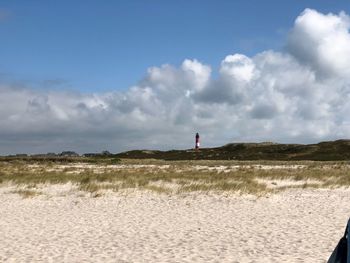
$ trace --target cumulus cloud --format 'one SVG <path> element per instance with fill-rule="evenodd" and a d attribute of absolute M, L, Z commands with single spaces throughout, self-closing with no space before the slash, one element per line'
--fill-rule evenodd
<path fill-rule="evenodd" d="M 331 14 L 324 15 L 315 10 L 307 9 L 296 19 L 294 27 L 289 36 L 288 43 L 289 52 L 304 63 L 309 65 L 316 70 L 320 77 L 329 77 L 333 75 L 341 77 L 346 77 L 350 72 L 350 63 L 349 59 L 350 53 L 350 34 L 349 36 L 350 19 L 348 15 L 341 11 L 339 15 Z"/>
<path fill-rule="evenodd" d="M 348 113 L 350 109 L 350 17 L 343 12 L 336 14 L 323 14 L 311 9 L 307 9 L 297 17 L 288 37 L 285 51 L 279 52 L 268 50 L 251 57 L 240 54 L 227 55 L 222 61 L 216 78 L 212 77 L 211 67 L 196 60 L 186 59 L 180 67 L 165 65 L 148 69 L 146 76 L 136 85 L 124 91 L 91 94 L 54 90 L 39 90 L 4 86 L 0 86 L 0 153 L 60 151 L 70 149 L 82 152 L 109 150 L 115 152 L 129 149 L 152 148 L 160 149 L 179 148 L 189 148 L 193 146 L 193 135 L 198 131 L 202 136 L 204 146 L 213 146 L 235 141 L 271 141 L 307 143 L 322 140 L 349 137 L 350 127 L 350 118 Z"/>

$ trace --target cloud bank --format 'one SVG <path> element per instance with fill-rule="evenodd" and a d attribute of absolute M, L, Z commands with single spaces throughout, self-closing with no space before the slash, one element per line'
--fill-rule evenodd
<path fill-rule="evenodd" d="M 285 49 L 282 53 L 270 50 L 259 53 L 252 57 L 248 57 L 243 54 L 234 54 L 226 56 L 221 63 L 218 76 L 213 79 L 211 67 L 196 60 L 186 59 L 179 68 L 168 64 L 148 69 L 146 76 L 136 85 L 124 91 L 90 94 L 53 90 L 39 90 L 0 85 L 0 153 L 61 151 L 71 149 L 81 152 L 100 151 L 106 149 L 115 152 L 129 149 L 142 148 L 168 149 L 173 148 L 189 148 L 193 146 L 193 136 L 197 131 L 201 134 L 204 146 L 213 146 L 235 141 L 273 141 L 306 143 L 329 139 L 348 138 L 350 133 L 350 17 L 343 12 L 336 14 L 323 14 L 307 8 L 296 19 L 286 41 Z"/>

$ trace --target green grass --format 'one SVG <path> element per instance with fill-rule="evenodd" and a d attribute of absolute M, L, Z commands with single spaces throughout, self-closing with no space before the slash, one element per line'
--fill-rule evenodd
<path fill-rule="evenodd" d="M 129 168 L 117 170 L 108 166 L 106 162 L 97 163 L 90 168 L 75 168 L 73 162 L 71 166 L 49 162 L 26 162 L 22 160 L 20 161 L 0 162 L 0 184 L 9 183 L 17 185 L 22 185 L 33 188 L 41 184 L 64 184 L 70 182 L 77 185 L 80 190 L 92 193 L 99 194 L 106 190 L 117 191 L 125 189 L 136 189 L 152 191 L 158 193 L 215 192 L 235 192 L 257 194 L 276 191 L 276 189 L 269 189 L 263 180 L 284 180 L 301 181 L 301 185 L 280 186 L 278 190 L 284 190 L 290 188 L 310 188 L 350 186 L 350 170 L 346 162 L 273 162 L 203 161 L 175 161 L 143 160 L 137 161 L 123 160 L 119 163 L 127 165 L 139 164 L 146 165 L 168 165 L 169 167 L 162 169 L 158 167 Z M 277 169 L 265 170 L 252 168 L 257 165 L 305 165 L 305 168 L 297 169 Z M 205 169 L 197 171 L 194 167 L 199 165 L 211 167 L 223 165 L 228 166 L 240 165 L 239 169 L 226 172 Z M 317 181 L 318 183 L 311 183 L 307 181 Z"/>

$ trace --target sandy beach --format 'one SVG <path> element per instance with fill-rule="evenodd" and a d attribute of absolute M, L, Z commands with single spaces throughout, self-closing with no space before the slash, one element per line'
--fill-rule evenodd
<path fill-rule="evenodd" d="M 52 1 L 0 1 L 0 207 L 0 263 L 326 263 L 341 240 L 339 248 L 332 258 L 350 263 L 350 0 L 326 1 L 198 0 L 192 1 L 98 0 Z"/>
<path fill-rule="evenodd" d="M 46 187 L 41 195 L 30 198 L 23 198 L 19 195 L 11 192 L 11 186 L 0 187 L 0 262 L 325 262 L 341 236 L 350 212 L 350 189 L 291 189 L 262 197 L 229 193 L 189 193 L 181 195 L 169 195 L 137 190 L 107 193 L 96 198 L 75 190 L 71 185 L 52 185 Z"/>

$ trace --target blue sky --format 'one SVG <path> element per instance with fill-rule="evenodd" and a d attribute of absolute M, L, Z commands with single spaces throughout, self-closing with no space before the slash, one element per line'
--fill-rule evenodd
<path fill-rule="evenodd" d="M 286 34 L 293 24 L 295 17 L 307 7 L 316 9 L 320 12 L 332 12 L 349 11 L 349 1 L 202 1 L 164 1 L 160 0 L 140 1 L 33 1 L 0 1 L 0 9 L 4 15 L 0 21 L 0 33 L 2 37 L 0 44 L 0 70 L 3 82 L 17 82 L 40 88 L 65 88 L 88 92 L 124 89 L 137 83 L 146 73 L 147 68 L 164 64 L 180 65 L 185 58 L 195 59 L 211 65 L 215 74 L 220 62 L 229 53 L 243 53 L 250 56 L 267 49 L 283 50 Z"/>
<path fill-rule="evenodd" d="M 203 147 L 219 146 L 231 142 L 256 142 L 269 141 L 285 143 L 313 143 L 321 141 L 350 138 L 350 1 L 271 1 L 183 1 L 147 0 L 141 1 L 15 1 L 0 1 L 0 154 L 54 152 L 73 150 L 81 153 L 105 151 L 116 152 L 133 149 L 186 149 L 194 146 L 194 133 L 200 132 Z"/>

